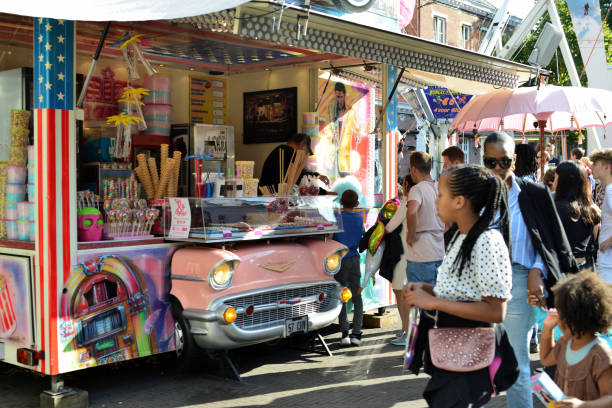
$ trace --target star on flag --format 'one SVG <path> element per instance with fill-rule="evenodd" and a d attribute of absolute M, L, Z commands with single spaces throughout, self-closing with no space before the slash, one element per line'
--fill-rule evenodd
<path fill-rule="evenodd" d="M 72 79 L 74 75 L 74 22 L 69 20 L 64 21 L 47 18 L 37 18 L 38 24 L 34 24 L 34 53 L 36 57 L 34 70 L 35 74 L 34 78 L 39 78 L 35 83 L 35 109 L 73 110 L 74 106 L 74 84 Z"/>

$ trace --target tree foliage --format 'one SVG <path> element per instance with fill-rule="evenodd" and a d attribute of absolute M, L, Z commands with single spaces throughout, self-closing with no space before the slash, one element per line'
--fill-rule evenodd
<path fill-rule="evenodd" d="M 559 15 L 578 74 L 580 75 L 583 70 L 584 66 L 567 3 L 562 0 L 555 0 L 556 5 Z M 540 20 L 526 38 L 516 54 L 512 59 L 518 62 L 526 63 L 545 24 L 550 21 L 550 17 L 546 13 Z M 558 49 L 556 55 L 545 69 L 551 71 L 551 75 L 548 82 L 552 84 L 563 85 L 571 85 L 570 79 L 563 56 Z M 606 49 L 606 57 L 608 64 L 612 63 L 612 32 L 610 28 L 612 21 L 612 10 L 603 26 L 602 33 Z M 603 22 L 612 0 L 600 0 L 602 16 L 601 17 Z M 581 76 L 581 82 L 583 86 L 588 86 L 588 82 L 586 72 Z"/>

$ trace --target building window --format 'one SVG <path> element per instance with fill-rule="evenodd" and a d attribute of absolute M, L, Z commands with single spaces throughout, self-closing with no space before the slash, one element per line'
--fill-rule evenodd
<path fill-rule="evenodd" d="M 467 25 L 463 24 L 465 25 L 462 25 L 462 47 L 465 49 L 471 49 L 471 26 Z"/>
<path fill-rule="evenodd" d="M 442 17 L 436 16 L 434 16 L 434 41 L 445 44 L 446 42 L 446 19 Z"/>

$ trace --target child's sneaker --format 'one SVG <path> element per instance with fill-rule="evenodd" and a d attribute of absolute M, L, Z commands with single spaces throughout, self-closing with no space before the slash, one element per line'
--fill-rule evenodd
<path fill-rule="evenodd" d="M 392 346 L 393 345 L 400 346 L 405 346 L 406 344 L 407 337 L 407 333 L 405 332 L 404 331 L 402 335 L 397 337 L 391 341 Z"/>
<path fill-rule="evenodd" d="M 350 345 L 351 343 L 351 338 L 350 340 L 348 331 L 343 331 L 342 333 L 342 337 L 340 343 L 341 345 L 346 346 Z"/>
<path fill-rule="evenodd" d="M 361 333 L 357 334 L 352 334 L 350 337 L 350 342 L 352 345 L 359 346 L 361 345 Z"/>

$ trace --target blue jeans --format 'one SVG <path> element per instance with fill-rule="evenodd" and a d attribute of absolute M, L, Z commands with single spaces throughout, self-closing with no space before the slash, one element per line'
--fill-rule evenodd
<path fill-rule="evenodd" d="M 517 360 L 520 372 L 516 382 L 507 392 L 507 406 L 510 408 L 533 408 L 533 401 L 531 392 L 530 375 L 531 375 L 530 364 L 529 343 L 531 335 L 531 330 L 535 322 L 535 318 L 533 309 L 527 301 L 527 282 L 529 270 L 524 266 L 517 264 L 512 264 L 512 288 L 511 292 L 512 298 L 507 305 L 507 313 L 503 324 L 506 330 Z"/>
<path fill-rule="evenodd" d="M 442 264 L 442 260 L 438 261 L 426 262 L 419 262 L 407 261 L 406 273 L 408 282 L 422 282 L 430 284 L 435 286 L 436 282 L 437 274 L 437 269 Z"/>

